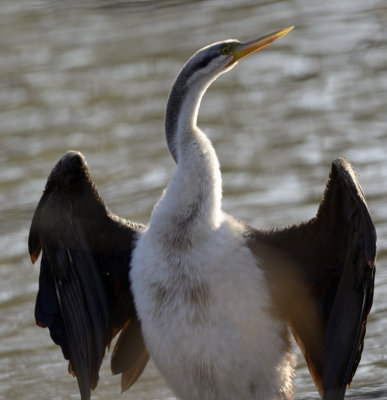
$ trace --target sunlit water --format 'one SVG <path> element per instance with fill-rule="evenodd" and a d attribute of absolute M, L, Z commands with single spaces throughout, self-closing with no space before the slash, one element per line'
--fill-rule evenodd
<path fill-rule="evenodd" d="M 230 38 L 247 40 L 290 25 L 296 25 L 296 29 L 279 41 L 241 63 L 231 72 L 221 77 L 206 94 L 200 112 L 200 124 L 213 141 L 221 162 L 224 182 L 224 209 L 256 226 L 271 227 L 299 222 L 312 217 L 320 200 L 332 160 L 340 155 L 349 158 L 359 172 L 378 234 L 378 257 L 374 306 L 369 320 L 367 338 L 362 360 L 348 397 L 354 399 L 387 398 L 386 370 L 387 328 L 387 271 L 386 267 L 387 221 L 387 8 L 385 2 L 356 0 L 239 2 L 203 1 L 194 3 L 173 1 L 52 1 L 2 0 L 0 7 L 0 167 L 0 399 L 79 399 L 76 381 L 69 376 L 60 350 L 51 341 L 47 331 L 35 326 L 33 313 L 39 269 L 30 265 L 26 242 L 32 214 L 53 164 L 67 149 L 76 148 L 84 153 L 102 195 L 113 211 L 132 220 L 146 222 L 153 206 L 172 174 L 174 165 L 165 145 L 163 129 L 163 114 L 169 90 L 177 73 L 187 58 L 199 48 L 214 41 Z M 151 363 L 131 390 L 120 396 L 119 378 L 110 376 L 109 362 L 105 359 L 93 399 L 171 399 L 173 395 Z M 299 357 L 296 382 L 298 399 L 318 399 L 317 394 L 303 360 Z"/>

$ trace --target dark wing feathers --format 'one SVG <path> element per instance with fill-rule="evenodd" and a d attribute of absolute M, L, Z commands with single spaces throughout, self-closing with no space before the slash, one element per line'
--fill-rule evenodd
<path fill-rule="evenodd" d="M 340 225 L 340 247 L 338 251 L 338 257 L 342 265 L 341 275 L 326 330 L 326 352 L 323 382 L 325 399 L 333 400 L 340 399 L 344 396 L 346 387 L 350 383 L 359 363 L 363 348 L 367 317 L 372 305 L 373 299 L 376 250 L 376 234 L 357 175 L 348 161 L 340 159 L 334 162 L 325 195 L 325 200 L 319 210 L 317 217 L 323 219 L 336 206 L 332 200 L 334 194 L 340 199 L 341 211 L 335 218 L 330 220 L 328 229 L 333 231 Z"/>
<path fill-rule="evenodd" d="M 128 388 L 127 382 L 134 383 L 143 370 L 149 357 L 146 351 L 129 284 L 129 267 L 132 249 L 138 233 L 142 227 L 112 215 L 107 209 L 100 197 L 89 175 L 85 160 L 79 152 L 68 152 L 56 165 L 49 176 L 45 190 L 34 214 L 29 235 L 29 250 L 33 263 L 37 258 L 42 248 L 42 256 L 38 292 L 35 309 L 35 315 L 38 326 L 48 327 L 53 341 L 61 347 L 65 358 L 70 361 L 69 370 L 77 376 L 82 399 L 90 399 L 90 390 L 95 388 L 98 382 L 98 374 L 106 348 L 117 333 L 122 330 L 112 359 L 123 358 L 121 352 L 133 355 L 121 361 L 118 373 L 122 373 L 123 387 Z"/>
<path fill-rule="evenodd" d="M 141 332 L 141 326 L 138 319 L 132 319 L 127 321 L 117 341 L 112 355 L 111 364 L 111 369 L 114 374 L 122 373 L 121 386 L 122 392 L 128 389 L 137 379 L 141 374 L 144 369 L 149 357 L 144 344 Z"/>
<path fill-rule="evenodd" d="M 82 399 L 90 399 L 90 391 L 98 383 L 98 373 L 106 347 L 121 329 L 120 335 L 113 352 L 111 365 L 113 373 L 122 373 L 122 391 L 131 386 L 142 372 L 149 358 L 142 337 L 140 323 L 137 319 L 128 279 L 131 251 L 141 226 L 132 224 L 113 215 L 107 210 L 91 180 L 83 156 L 76 152 L 68 152 L 56 165 L 50 175 L 44 192 L 33 217 L 29 239 L 29 252 L 34 263 L 42 249 L 42 258 L 35 314 L 38 325 L 48 327 L 52 338 L 62 349 L 65 358 L 70 360 L 70 368 L 77 376 Z M 280 317 L 288 319 L 297 342 L 303 353 L 317 388 L 325 400 L 342 400 L 359 363 L 363 347 L 367 316 L 372 306 L 376 250 L 376 235 L 357 176 L 349 162 L 343 159 L 334 160 L 325 192 L 316 217 L 306 223 L 280 230 L 266 232 L 250 229 L 246 237 L 247 244 L 256 255 L 265 271 L 275 304 L 274 309 Z"/>
<path fill-rule="evenodd" d="M 261 260 L 279 313 L 290 322 L 295 338 L 303 353 L 317 388 L 325 400 L 336 400 L 343 399 L 346 388 L 350 383 L 359 363 L 363 346 L 367 317 L 372 305 L 375 269 L 376 245 L 376 234 L 357 175 L 348 161 L 344 159 L 337 159 L 333 163 L 326 189 L 316 217 L 304 224 L 270 232 L 250 231 L 247 236 L 248 245 Z"/>

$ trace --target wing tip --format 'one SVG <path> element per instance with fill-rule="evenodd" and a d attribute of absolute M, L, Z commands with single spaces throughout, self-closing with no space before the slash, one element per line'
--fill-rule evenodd
<path fill-rule="evenodd" d="M 358 174 L 349 160 L 343 157 L 341 157 L 333 160 L 332 165 L 332 167 L 345 173 L 349 179 L 355 182 L 356 186 L 360 185 L 359 184 Z"/>
<path fill-rule="evenodd" d="M 33 265 L 34 265 L 39 257 L 41 250 L 41 245 L 42 244 L 38 243 L 33 251 L 30 252 L 30 258 Z"/>

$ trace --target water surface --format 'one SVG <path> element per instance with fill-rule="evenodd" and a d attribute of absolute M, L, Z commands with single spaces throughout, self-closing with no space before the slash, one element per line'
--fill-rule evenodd
<path fill-rule="evenodd" d="M 31 267 L 27 251 L 27 236 L 32 215 L 52 166 L 67 149 L 78 149 L 84 153 L 101 194 L 114 212 L 136 221 L 147 222 L 153 206 L 173 173 L 174 164 L 166 148 L 163 130 L 163 114 L 169 90 L 177 73 L 187 58 L 199 48 L 212 42 L 229 38 L 248 40 L 290 25 L 297 28 L 278 42 L 245 60 L 213 85 L 203 100 L 199 118 L 201 128 L 210 135 L 221 161 L 224 185 L 224 209 L 256 226 L 270 227 L 300 222 L 313 216 L 322 194 L 332 160 L 340 155 L 349 158 L 358 170 L 377 229 L 379 253 L 374 307 L 369 320 L 367 337 L 363 357 L 348 397 L 352 399 L 387 398 L 386 372 L 387 288 L 386 250 L 387 238 L 387 22 L 387 8 L 383 1 L 350 0 L 315 2 L 306 0 L 257 2 L 253 1 L 226 2 L 216 1 L 187 2 L 169 1 L 52 1 L 2 0 L 0 11 L 0 399 L 79 399 L 76 381 L 69 376 L 60 350 L 51 342 L 47 331 L 35 326 L 33 314 L 39 267 Z M 93 399 L 171 399 L 173 395 L 151 363 L 131 390 L 120 396 L 119 378 L 110 376 L 109 362 L 105 359 Z M 299 358 L 296 382 L 298 399 L 319 399 L 304 362 Z"/>

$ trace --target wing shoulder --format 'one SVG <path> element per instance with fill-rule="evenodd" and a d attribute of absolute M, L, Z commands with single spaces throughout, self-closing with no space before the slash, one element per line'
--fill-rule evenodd
<path fill-rule="evenodd" d="M 359 180 L 358 176 L 349 162 L 341 158 L 333 162 L 326 188 L 316 216 L 306 223 L 270 232 L 251 231 L 248 236 L 248 244 L 258 257 L 263 252 L 268 279 L 271 284 L 278 308 L 289 321 L 296 339 L 305 357 L 312 376 L 319 391 L 326 400 L 342 399 L 346 389 L 357 369 L 363 348 L 367 317 L 372 305 L 374 283 L 376 248 L 376 234 Z"/>
<path fill-rule="evenodd" d="M 28 244 L 32 261 L 35 262 L 42 251 L 42 256 L 38 292 L 35 309 L 35 316 L 38 325 L 49 328 L 52 339 L 61 347 L 64 355 L 70 362 L 69 370 L 77 377 L 82 399 L 90 399 L 90 390 L 96 387 L 98 380 L 98 373 L 106 348 L 110 343 L 114 335 L 121 330 L 133 342 L 125 344 L 125 348 L 138 347 L 127 364 L 122 363 L 120 373 L 132 369 L 139 363 L 134 380 L 139 376 L 146 364 L 145 357 L 146 352 L 137 318 L 129 282 L 129 268 L 132 249 L 142 229 L 141 225 L 135 224 L 114 215 L 108 210 L 101 198 L 89 174 L 86 162 L 82 154 L 78 152 L 69 152 L 60 159 L 50 174 L 44 191 L 32 219 Z M 118 347 L 114 354 L 121 354 Z"/>

